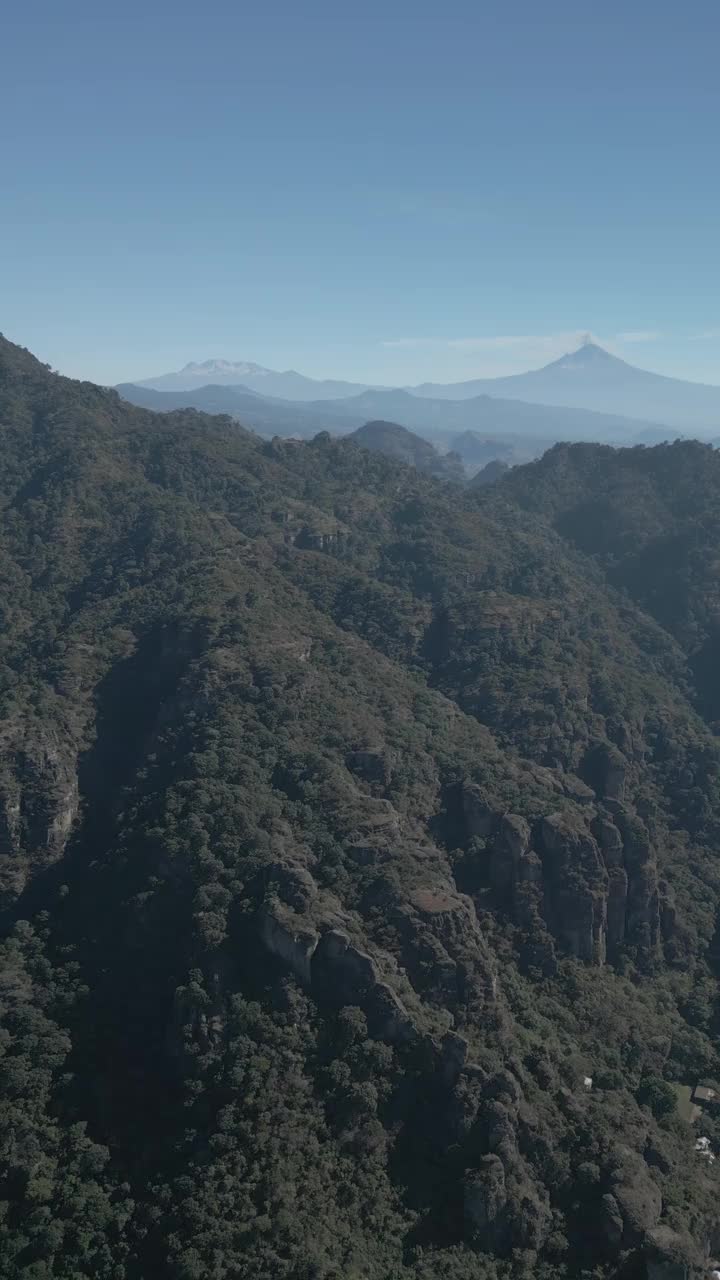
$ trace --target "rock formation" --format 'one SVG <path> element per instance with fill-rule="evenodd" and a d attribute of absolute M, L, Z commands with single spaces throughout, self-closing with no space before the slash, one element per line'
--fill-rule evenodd
<path fill-rule="evenodd" d="M 483 789 L 472 782 L 463 788 L 463 812 L 467 837 L 486 841 L 482 865 L 484 877 L 497 902 L 528 935 L 525 951 L 540 948 L 537 957 L 528 956 L 528 962 L 545 971 L 549 958 L 546 943 L 541 946 L 543 927 L 567 952 L 588 963 L 602 965 L 606 959 L 613 960 L 622 944 L 630 944 L 649 951 L 657 946 L 661 933 L 661 914 L 664 937 L 671 935 L 675 919 L 672 895 L 659 889 L 656 858 L 643 822 L 628 806 L 612 798 L 590 807 L 583 800 L 583 809 L 561 809 L 532 821 L 517 814 L 499 812 Z"/>

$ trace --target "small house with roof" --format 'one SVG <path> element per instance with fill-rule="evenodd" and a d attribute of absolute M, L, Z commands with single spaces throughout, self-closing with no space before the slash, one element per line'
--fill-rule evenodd
<path fill-rule="evenodd" d="M 720 1106 L 720 1091 L 709 1085 L 705 1084 L 697 1084 L 693 1092 L 692 1099 L 696 1104 L 705 1107 L 713 1107 Z"/>

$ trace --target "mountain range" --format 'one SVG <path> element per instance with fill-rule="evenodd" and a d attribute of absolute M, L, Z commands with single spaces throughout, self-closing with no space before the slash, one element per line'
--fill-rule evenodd
<path fill-rule="evenodd" d="M 131 384 L 149 390 L 198 392 L 208 386 L 238 386 L 267 397 L 300 402 L 330 402 L 328 412 L 342 413 L 340 401 L 353 400 L 347 413 L 394 419 L 409 427 L 435 429 L 442 416 L 444 429 L 486 429 L 489 410 L 478 402 L 482 396 L 506 402 L 503 413 L 506 425 L 510 414 L 507 402 L 525 402 L 538 406 L 581 410 L 654 424 L 685 434 L 711 434 L 720 432 L 720 387 L 676 379 L 639 369 L 589 341 L 576 350 L 540 369 L 521 374 L 447 384 L 429 383 L 398 389 L 341 381 L 316 381 L 290 370 L 280 374 L 251 363 L 212 360 L 186 366 L 183 370 Z M 627 423 L 603 424 L 597 418 L 594 425 L 578 419 L 578 433 L 566 438 L 615 439 L 630 438 Z M 462 411 L 445 409 L 447 402 L 474 402 L 464 418 Z M 416 399 L 433 402 L 435 409 L 423 412 L 411 403 Z M 570 418 L 560 418 L 557 428 L 567 433 Z M 531 429 L 542 434 L 538 420 Z"/>
<path fill-rule="evenodd" d="M 115 388 L 125 400 L 138 406 L 160 412 L 167 412 L 185 409 L 196 409 L 209 414 L 227 414 L 262 435 L 300 436 L 308 439 L 323 429 L 335 434 L 349 432 L 364 424 L 369 416 L 360 409 L 354 414 L 351 408 L 355 398 L 340 401 L 344 408 L 339 412 L 334 407 L 335 402 L 320 401 L 316 404 L 265 397 L 243 386 L 221 385 L 202 385 L 193 390 L 158 390 L 137 384 L 120 384 Z"/>
<path fill-rule="evenodd" d="M 720 1252 L 720 1116 L 711 1105 L 694 1111 L 689 1098 L 698 1081 L 720 1090 L 720 782 L 717 565 L 720 560 L 720 452 L 693 440 L 645 449 L 565 444 L 473 491 L 420 472 L 416 442 L 384 422 L 349 438 L 263 439 L 225 417 L 135 408 L 110 390 L 53 375 L 27 352 L 0 339 L 0 560 L 3 663 L 0 667 L 0 1276 L 135 1280 L 578 1280 L 702 1280 Z"/>
<path fill-rule="evenodd" d="M 663 439 L 669 431 L 658 426 L 591 411 L 533 405 L 521 401 L 501 400 L 485 395 L 462 401 L 421 399 L 404 390 L 369 390 L 341 399 L 294 402 L 262 396 L 243 387 L 207 386 L 191 391 L 160 391 L 131 384 L 120 384 L 116 388 L 123 398 L 137 405 L 161 412 L 192 407 L 208 413 L 226 413 L 262 434 L 311 436 L 321 429 L 335 434 L 346 434 L 369 420 L 392 421 L 441 442 L 458 433 L 472 432 L 493 438 L 516 437 L 528 458 L 542 451 L 555 441 L 564 439 L 609 441 L 619 443 L 635 440 L 641 433 Z"/>
<path fill-rule="evenodd" d="M 436 399 L 401 389 L 373 388 L 331 399 L 292 401 L 260 393 L 244 385 L 201 385 L 192 390 L 159 390 L 145 385 L 121 384 L 116 388 L 126 401 L 162 412 L 192 407 L 208 413 L 225 413 L 261 434 L 309 438 L 324 429 L 333 434 L 349 434 L 368 421 L 394 422 L 427 438 L 445 450 L 455 437 L 463 441 L 459 451 L 472 471 L 478 451 L 477 439 L 483 440 L 478 463 L 503 456 L 509 462 L 527 462 L 559 440 L 581 440 L 620 443 L 654 443 L 673 436 L 673 428 L 586 409 L 550 406 L 483 394 L 465 399 Z"/>
<path fill-rule="evenodd" d="M 140 380 L 133 385 L 160 391 L 191 391 L 204 386 L 242 386 L 246 389 L 265 395 L 296 401 L 333 399 L 354 395 L 369 389 L 369 384 L 335 380 L 315 380 L 292 370 L 280 372 L 271 370 L 252 362 L 242 361 L 235 362 L 219 359 L 210 359 L 202 362 L 190 362 L 178 371 Z"/>
<path fill-rule="evenodd" d="M 667 434 L 659 425 L 592 410 L 543 405 L 483 394 L 460 400 L 419 397 L 408 391 L 396 390 L 369 390 L 345 399 L 317 402 L 313 407 L 315 411 L 331 412 L 341 419 L 346 412 L 354 417 L 375 418 L 380 417 L 401 423 L 414 430 L 444 435 L 466 431 L 500 435 L 508 433 L 545 440 L 598 440 L 619 443 L 633 440 L 640 431 L 657 431 L 662 435 Z"/>
<path fill-rule="evenodd" d="M 133 407 L 111 390 L 60 377 L 0 337 L 0 615 L 0 1275 L 3 1280 L 511 1280 L 703 1280 L 720 1256 L 720 1120 L 711 1099 L 720 1089 L 720 696 L 719 669 L 720 452 L 693 440 L 644 449 L 564 444 L 474 490 L 421 472 L 435 457 L 393 424 L 375 423 L 355 438 L 264 439 L 225 417 Z M 697 1083 L 706 1085 L 706 1106 L 690 1103 Z"/>

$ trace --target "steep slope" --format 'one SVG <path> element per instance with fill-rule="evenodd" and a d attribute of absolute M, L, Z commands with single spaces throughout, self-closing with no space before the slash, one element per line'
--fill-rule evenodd
<path fill-rule="evenodd" d="M 647 449 L 613 449 L 579 445 L 557 447 L 531 468 L 518 469 L 505 482 L 504 493 L 524 507 L 546 517 L 563 537 L 597 559 L 612 584 L 623 589 L 677 639 L 687 655 L 703 713 L 712 721 L 720 721 L 720 669 L 716 660 L 720 635 L 720 594 L 717 571 L 720 542 L 720 454 L 712 445 L 689 441 Z"/>
<path fill-rule="evenodd" d="M 706 434 L 717 430 L 720 423 L 720 387 L 690 382 L 653 373 L 631 365 L 592 343 L 586 343 L 576 351 L 568 354 L 536 371 L 489 379 L 476 379 L 454 384 L 426 383 L 411 389 L 414 396 L 464 401 L 484 394 L 504 399 L 510 398 L 545 405 L 566 406 L 629 418 L 645 419 L 679 429 L 685 434 L 699 430 Z"/>
<path fill-rule="evenodd" d="M 497 483 L 508 470 L 508 463 L 498 459 L 494 459 L 485 464 L 474 476 L 470 485 L 475 489 L 482 488 Z"/>
<path fill-rule="evenodd" d="M 442 454 L 429 442 L 395 423 L 379 421 L 365 423 L 348 438 L 358 445 L 414 467 L 425 474 L 456 483 L 464 483 L 465 474 L 461 459 L 456 453 Z"/>
<path fill-rule="evenodd" d="M 713 948 L 718 902 L 718 746 L 688 700 L 684 653 L 652 620 L 609 589 L 599 567 L 510 502 L 490 505 L 347 441 L 261 442 L 229 420 L 133 409 L 112 393 L 52 376 L 27 354 L 0 340 L 1 522 L 3 593 L 3 1039 L 0 1155 L 4 1200 L 0 1275 L 171 1277 L 457 1277 L 615 1275 L 681 1256 L 694 1266 L 717 1241 L 717 1168 L 694 1155 L 694 1133 L 676 1111 L 671 1084 L 718 1074 Z"/>

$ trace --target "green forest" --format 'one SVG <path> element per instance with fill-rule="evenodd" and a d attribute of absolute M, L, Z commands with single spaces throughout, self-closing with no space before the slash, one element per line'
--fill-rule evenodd
<path fill-rule="evenodd" d="M 407 464 L 419 450 L 381 423 L 382 453 L 349 439 L 264 440 L 228 418 L 134 408 L 112 391 L 63 378 L 0 337 L 0 743 L 0 1280 L 678 1280 L 705 1275 L 720 1252 L 720 1164 L 696 1146 L 720 1153 L 720 1108 L 687 1106 L 698 1083 L 720 1089 L 720 453 L 694 442 L 625 449 L 565 444 L 483 488 L 454 484 L 455 459 L 432 475 Z"/>

